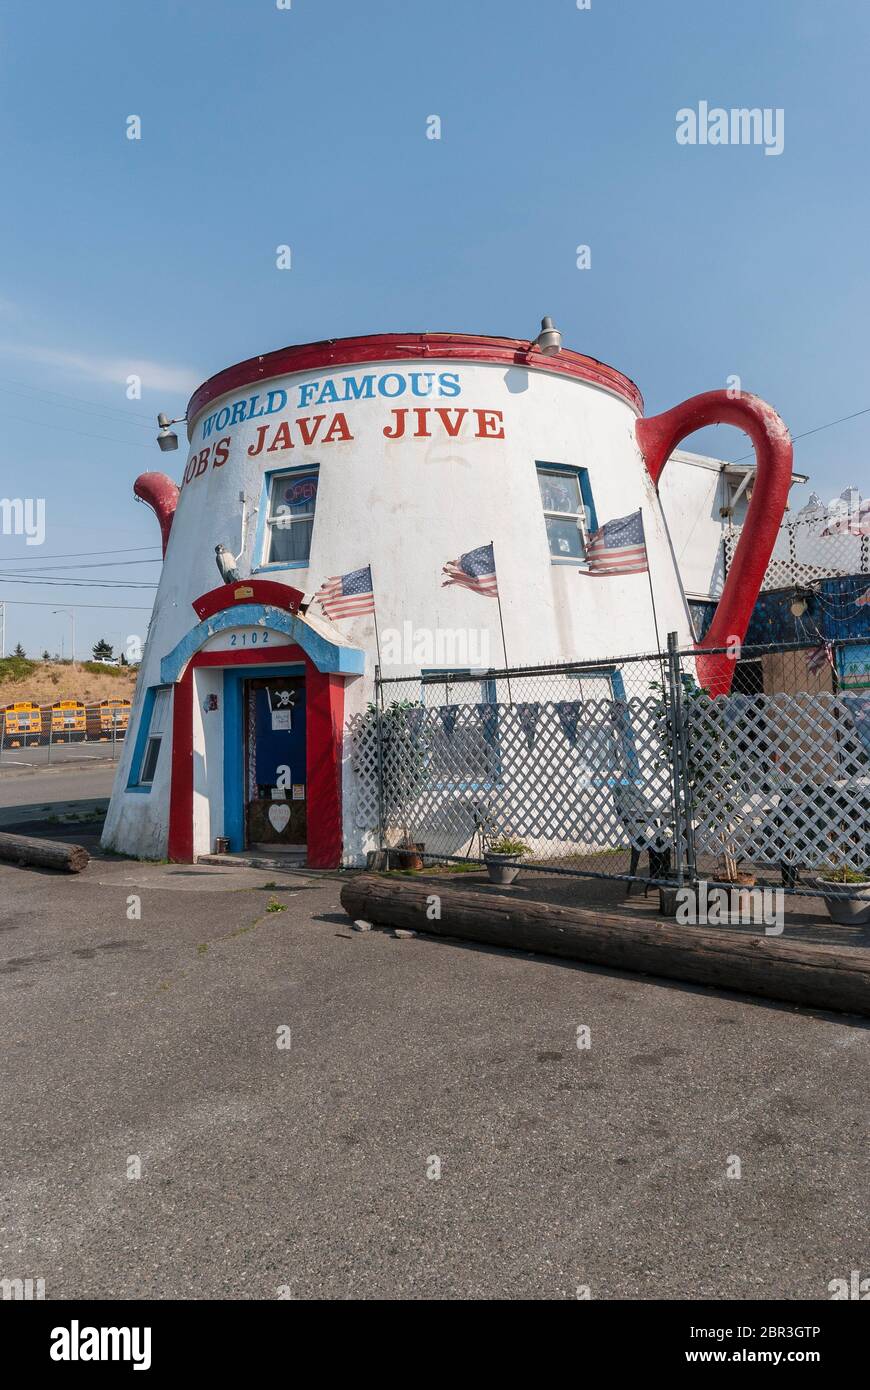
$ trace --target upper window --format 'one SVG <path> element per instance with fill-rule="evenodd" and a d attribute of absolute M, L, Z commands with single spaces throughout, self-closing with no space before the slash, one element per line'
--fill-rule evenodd
<path fill-rule="evenodd" d="M 147 736 L 137 783 L 143 786 L 150 786 L 153 782 L 156 772 L 161 745 L 166 730 L 170 706 L 172 686 L 155 688 Z"/>
<path fill-rule="evenodd" d="M 585 539 L 592 524 L 591 506 L 588 497 L 588 481 L 585 469 L 538 463 L 537 473 L 551 557 L 569 560 L 581 560 L 585 558 Z"/>
<path fill-rule="evenodd" d="M 306 565 L 309 559 L 318 485 L 318 471 L 313 469 L 273 475 L 269 483 L 268 510 L 266 520 L 266 540 L 264 564 Z"/>

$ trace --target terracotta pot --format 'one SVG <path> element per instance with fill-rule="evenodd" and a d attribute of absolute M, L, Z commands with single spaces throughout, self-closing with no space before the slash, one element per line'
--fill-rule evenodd
<path fill-rule="evenodd" d="M 714 875 L 711 882 L 729 890 L 731 905 L 730 920 L 743 925 L 761 924 L 761 906 L 754 903 L 750 891 L 756 884 L 756 875 L 748 872 L 738 872 L 734 879 Z"/>
<path fill-rule="evenodd" d="M 422 854 L 425 847 L 423 843 L 417 843 L 411 846 L 403 846 L 394 851 L 396 858 L 397 867 L 404 870 L 421 870 L 424 865 Z"/>

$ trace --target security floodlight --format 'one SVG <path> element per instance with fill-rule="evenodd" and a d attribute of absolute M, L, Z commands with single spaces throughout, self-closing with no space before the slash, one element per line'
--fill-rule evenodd
<path fill-rule="evenodd" d="M 561 351 L 562 341 L 561 332 L 555 328 L 552 317 L 546 316 L 542 319 L 541 330 L 534 344 L 539 351 L 546 355 L 556 355 Z"/>
<path fill-rule="evenodd" d="M 176 419 L 171 419 L 162 411 L 157 417 L 159 428 L 157 439 L 158 445 L 162 452 L 178 449 L 178 438 L 176 434 L 170 427 L 174 424 L 183 421 L 187 417 L 180 417 Z"/>

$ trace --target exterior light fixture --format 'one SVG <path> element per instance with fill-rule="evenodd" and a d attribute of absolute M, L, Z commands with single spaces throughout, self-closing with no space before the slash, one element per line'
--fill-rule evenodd
<path fill-rule="evenodd" d="M 562 333 L 555 327 L 551 317 L 545 316 L 541 323 L 541 331 L 535 341 L 534 346 L 542 353 L 546 355 L 556 355 L 561 351 L 562 343 Z"/>
<path fill-rule="evenodd" d="M 166 414 L 161 412 L 157 417 L 159 428 L 157 439 L 158 445 L 162 452 L 178 449 L 178 436 L 171 428 L 173 424 L 182 422 L 186 420 L 186 416 L 171 420 Z"/>

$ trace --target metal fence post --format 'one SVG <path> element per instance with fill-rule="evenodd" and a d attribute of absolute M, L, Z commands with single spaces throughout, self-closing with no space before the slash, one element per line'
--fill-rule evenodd
<path fill-rule="evenodd" d="M 47 764 L 50 765 L 52 760 L 53 732 L 53 716 L 51 711 L 49 711 L 48 730 L 47 760 Z"/>
<path fill-rule="evenodd" d="M 384 818 L 384 782 L 382 717 L 383 707 L 383 692 L 380 667 L 378 664 L 375 668 L 375 699 L 376 721 L 378 801 L 378 842 L 379 850 L 384 850 L 385 829 Z"/>
<path fill-rule="evenodd" d="M 676 877 L 678 885 L 682 887 L 684 874 L 684 811 L 682 785 L 683 780 L 682 723 L 681 689 L 677 632 L 668 632 L 667 639 L 668 695 L 667 702 L 671 733 L 669 741 L 669 748 L 674 806 L 674 822 Z"/>
<path fill-rule="evenodd" d="M 686 696 L 680 653 L 675 641 L 674 659 L 677 696 L 677 718 L 678 744 L 681 761 L 681 774 L 680 778 L 684 818 L 686 865 L 690 882 L 697 880 L 697 864 L 694 827 L 694 796 L 691 781 L 691 769 L 689 745 L 690 733 L 690 709 Z"/>

